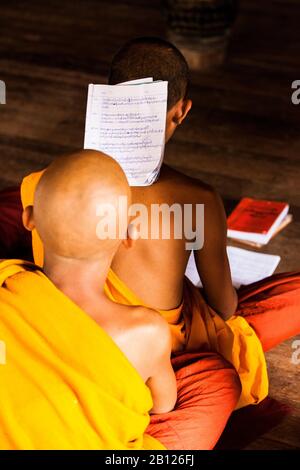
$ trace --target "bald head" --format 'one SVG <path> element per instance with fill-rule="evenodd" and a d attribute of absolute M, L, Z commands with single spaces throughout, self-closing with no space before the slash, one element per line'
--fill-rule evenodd
<path fill-rule="evenodd" d="M 33 212 L 33 222 L 44 244 L 45 252 L 50 252 L 63 257 L 77 259 L 92 259 L 109 257 L 115 252 L 120 243 L 120 233 L 116 231 L 117 237 L 108 239 L 99 238 L 99 232 L 98 227 L 101 208 L 111 208 L 110 216 L 115 218 L 113 223 L 119 224 L 118 215 L 124 206 L 120 206 L 120 197 L 125 195 L 130 205 L 130 189 L 125 175 L 117 162 L 110 157 L 100 152 L 89 150 L 85 150 L 78 153 L 58 158 L 50 165 L 41 178 L 37 187 L 35 194 Z M 127 220 L 127 213 L 120 215 Z M 102 210 L 102 215 L 106 212 Z"/>

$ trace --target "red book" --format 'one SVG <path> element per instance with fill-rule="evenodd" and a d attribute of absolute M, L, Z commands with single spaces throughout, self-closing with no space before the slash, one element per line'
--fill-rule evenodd
<path fill-rule="evenodd" d="M 228 237 L 243 240 L 264 244 L 268 243 L 274 233 L 288 213 L 289 207 L 287 203 L 274 201 L 258 200 L 250 198 L 243 198 L 232 212 L 228 218 Z"/>

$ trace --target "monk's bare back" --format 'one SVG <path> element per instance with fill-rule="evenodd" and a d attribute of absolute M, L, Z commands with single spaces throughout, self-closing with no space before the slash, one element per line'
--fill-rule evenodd
<path fill-rule="evenodd" d="M 222 202 L 217 193 L 208 185 L 178 172 L 163 164 L 159 179 L 155 184 L 145 187 L 132 187 L 132 202 L 145 205 L 148 209 L 149 216 L 151 220 L 151 204 L 179 204 L 183 207 L 187 203 L 195 208 L 197 204 L 204 204 L 204 244 L 202 248 L 194 252 L 197 266 L 204 288 L 204 293 L 209 304 L 225 319 L 230 317 L 236 309 L 236 293 L 232 285 L 230 271 L 226 251 L 226 217 Z M 190 253 L 186 248 L 187 240 L 183 235 L 182 239 L 175 239 L 172 229 L 170 239 L 151 239 L 150 232 L 148 239 L 138 239 L 129 251 L 122 245 L 113 259 L 112 268 L 120 278 L 135 294 L 146 305 L 152 308 L 163 310 L 169 310 L 177 307 L 182 300 L 184 276 Z M 193 230 L 197 230 L 196 223 L 195 211 L 193 211 Z"/>

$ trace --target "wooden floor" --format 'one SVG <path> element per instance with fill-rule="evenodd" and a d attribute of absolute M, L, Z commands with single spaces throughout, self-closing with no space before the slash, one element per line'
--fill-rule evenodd
<path fill-rule="evenodd" d="M 213 184 L 223 196 L 228 207 L 245 195 L 285 200 L 290 202 L 295 221 L 270 243 L 264 251 L 282 255 L 279 271 L 300 269 L 300 107 L 291 104 L 291 82 L 300 78 L 300 0 L 243 0 L 241 4 L 239 16 L 233 35 L 226 65 L 220 69 L 207 72 L 193 72 L 191 96 L 194 104 L 190 117 L 180 128 L 166 150 L 166 160 L 170 165 Z M 1 5 L 0 28 L 0 79 L 7 83 L 7 104 L 0 107 L 0 188 L 18 183 L 28 172 L 42 168 L 57 155 L 82 147 L 83 139 L 87 84 L 105 82 L 111 56 L 126 39 L 141 35 L 165 35 L 165 26 L 159 7 L 159 1 L 118 0 L 50 0 L 46 2 L 35 0 L 24 2 L 12 0 Z M 272 396 L 295 407 L 293 414 L 277 427 L 246 447 L 252 449 L 285 449 L 300 448 L 300 365 L 291 365 L 292 339 L 267 354 L 270 376 Z"/>

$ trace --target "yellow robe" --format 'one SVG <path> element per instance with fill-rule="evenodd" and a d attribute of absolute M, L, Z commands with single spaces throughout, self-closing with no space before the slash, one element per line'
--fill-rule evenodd
<path fill-rule="evenodd" d="M 190 351 L 197 350 L 218 352 L 234 366 L 239 375 L 242 386 L 242 391 L 237 409 L 250 404 L 256 404 L 263 400 L 268 394 L 268 381 L 267 368 L 264 353 L 260 342 L 254 331 L 245 319 L 240 316 L 234 316 L 226 322 L 209 307 L 202 297 L 200 291 L 196 288 L 186 279 L 184 289 L 184 303 L 176 309 L 168 311 L 157 311 L 168 321 L 172 333 L 173 345 L 173 352 L 185 350 Z M 120 280 L 111 269 L 106 282 L 106 292 L 109 298 L 119 303 L 130 305 L 143 305 L 142 301 Z M 43 172 L 36 172 L 24 178 L 21 187 L 21 195 L 23 207 L 33 204 L 35 188 Z M 33 251 L 35 263 L 39 266 L 43 266 L 43 245 L 35 229 L 32 234 Z"/>
<path fill-rule="evenodd" d="M 0 263 L 0 339 L 2 347 L 0 365 L 0 449 L 30 449 L 123 449 L 127 450 L 146 449 L 165 449 L 157 440 L 144 433 L 149 423 L 149 411 L 152 406 L 151 393 L 138 373 L 118 347 L 102 328 L 51 283 L 41 270 L 32 264 L 17 260 L 8 260 Z"/>

